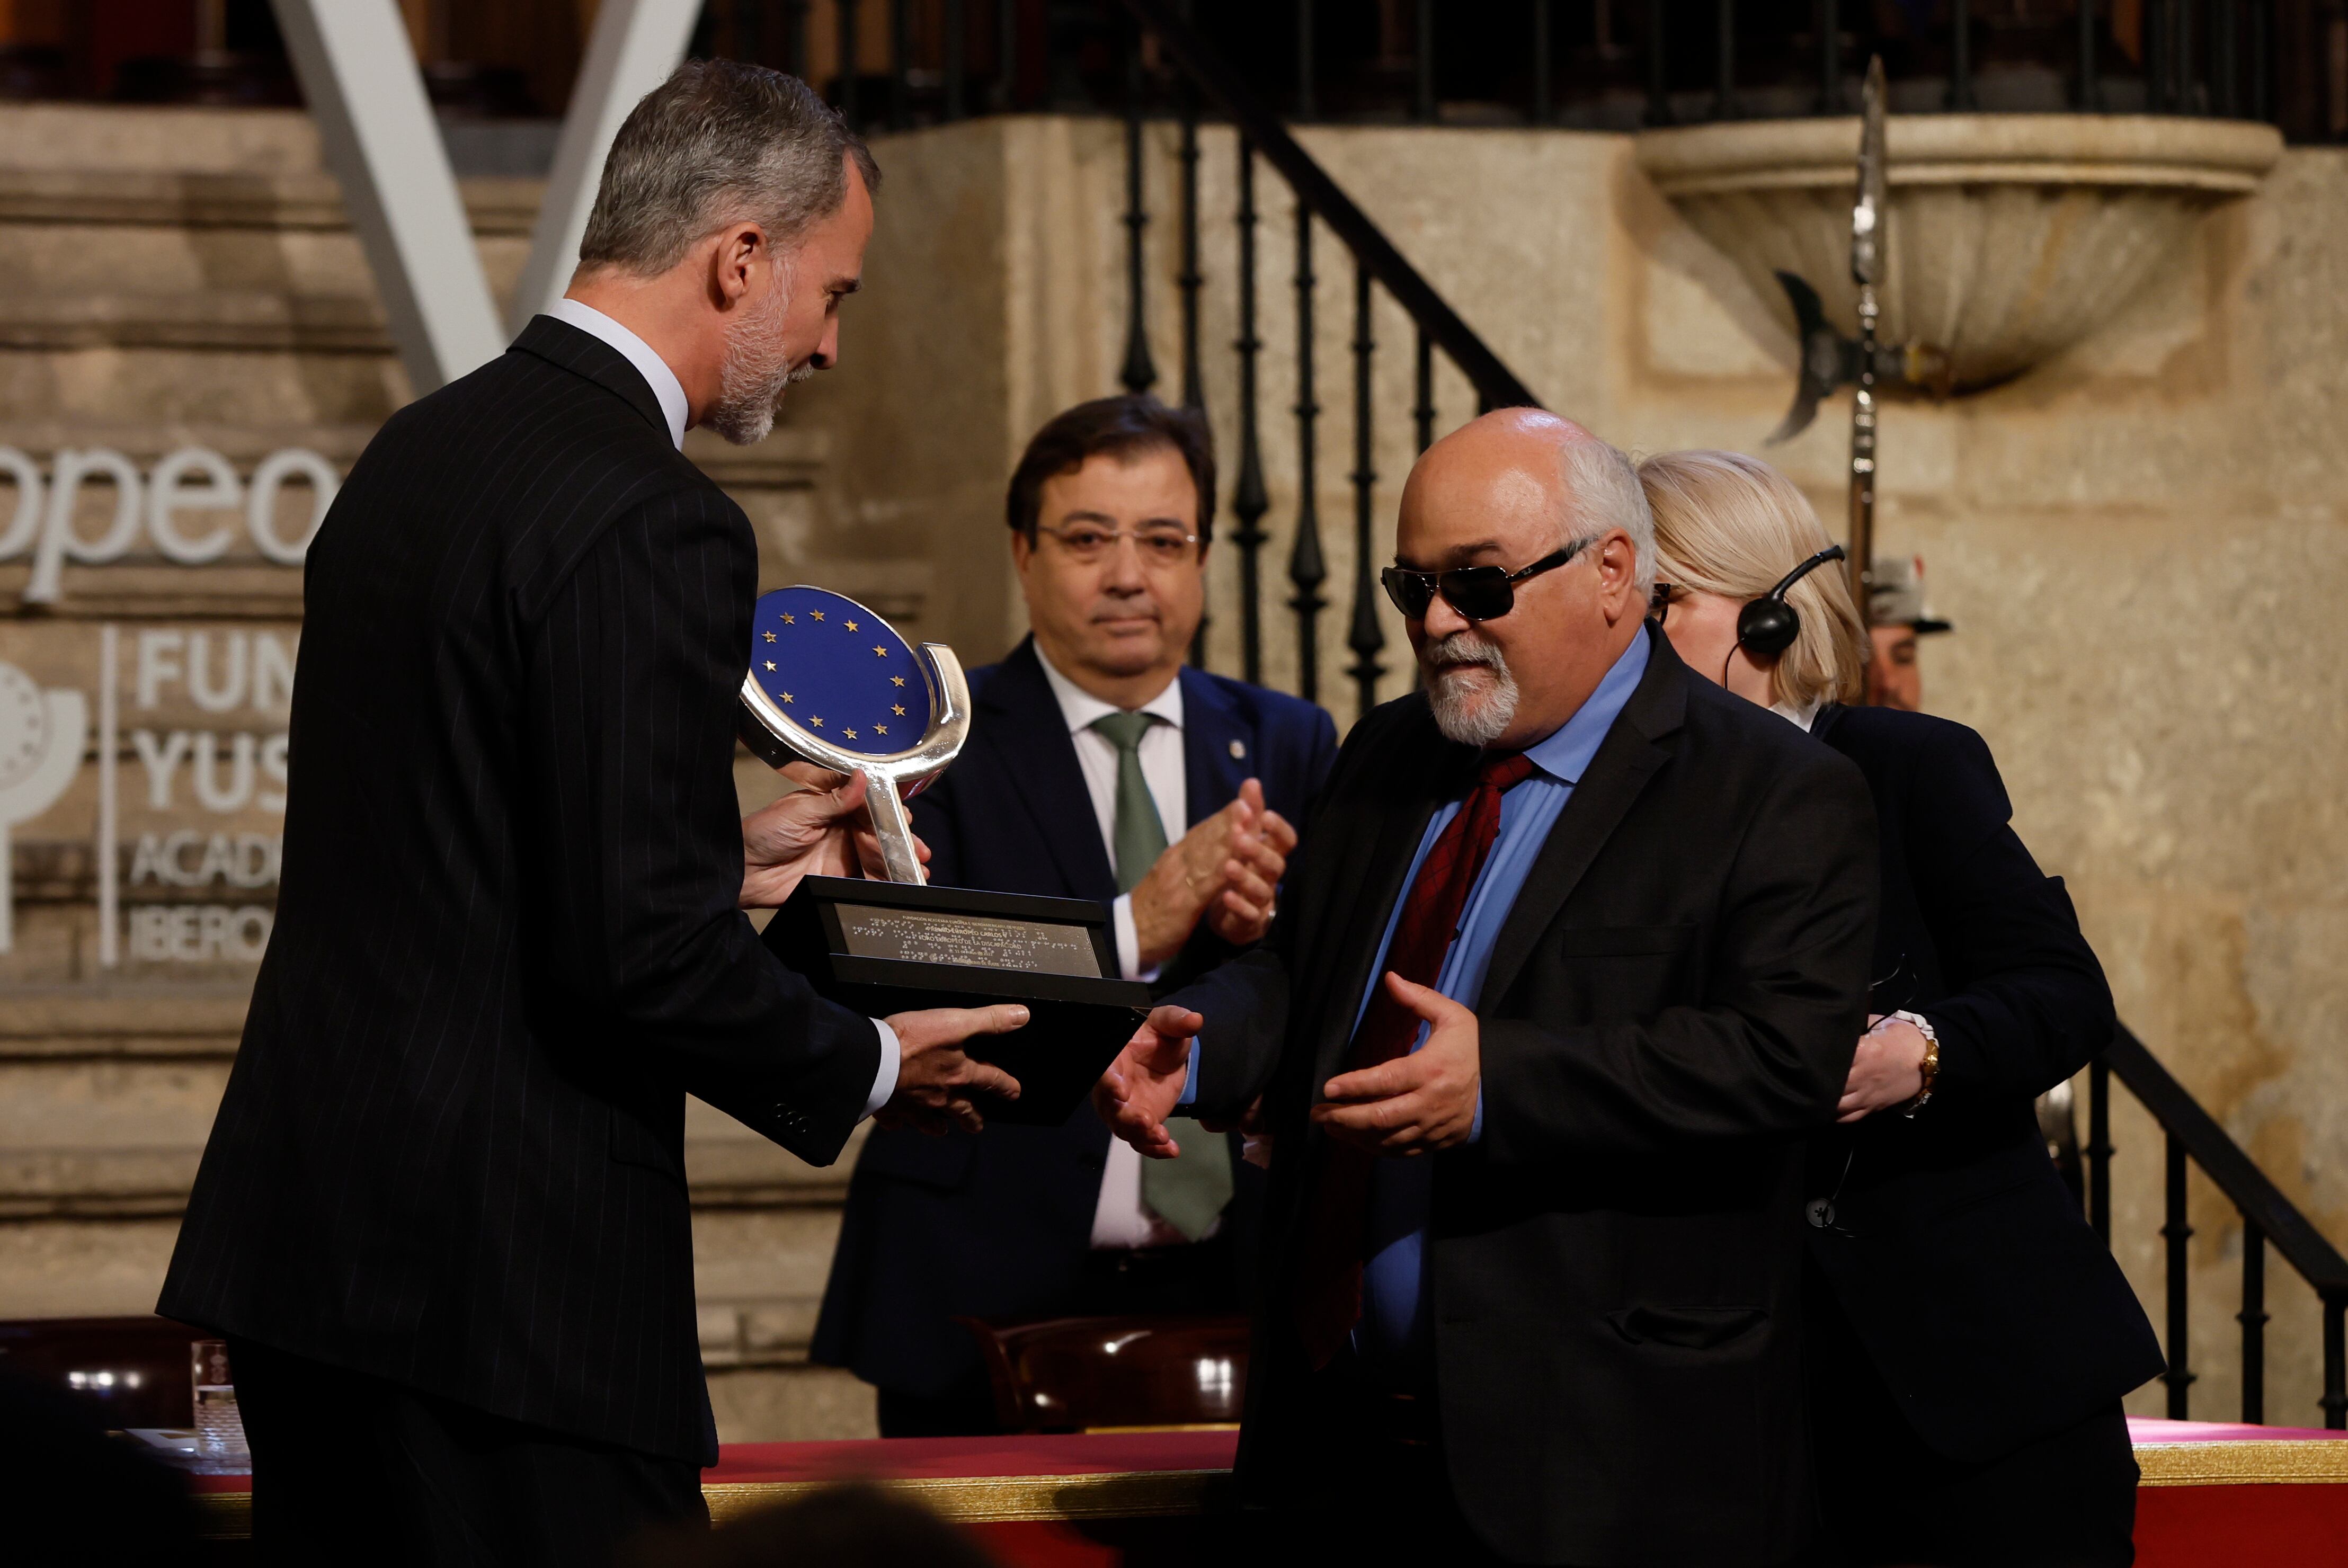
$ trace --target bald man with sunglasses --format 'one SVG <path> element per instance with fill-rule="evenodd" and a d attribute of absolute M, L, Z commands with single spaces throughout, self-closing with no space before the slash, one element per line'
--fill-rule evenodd
<path fill-rule="evenodd" d="M 1168 997 L 1102 1082 L 1096 1107 L 1146 1157 L 1172 1152 L 1167 1117 L 1235 1118 L 1261 1093 L 1274 1151 L 1240 1487 L 1288 1551 L 1362 1559 L 1755 1568 L 1802 1560 L 1812 1522 L 1798 1359 L 1802 1135 L 1831 1124 L 1865 1010 L 1875 903 L 1875 835 L 1867 785 L 1848 760 L 1687 670 L 1644 620 L 1653 576 L 1652 523 L 1629 460 L 1569 421 L 1523 408 L 1486 415 L 1427 450 L 1406 484 L 1387 591 L 1406 615 L 1424 687 L 1357 724 L 1308 823 L 1267 944 Z"/>

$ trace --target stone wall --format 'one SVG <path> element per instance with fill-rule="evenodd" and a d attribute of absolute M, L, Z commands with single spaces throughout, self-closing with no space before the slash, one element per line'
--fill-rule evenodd
<path fill-rule="evenodd" d="M 2348 842 L 2334 778 L 2348 757 L 2339 685 L 2348 390 L 2348 154 L 2297 150 L 2250 198 L 2207 219 L 2184 257 L 2088 344 L 2014 384 L 1943 406 L 1894 404 L 1883 421 L 1882 545 L 1927 555 L 1936 604 L 1960 629 L 1927 645 L 1928 705 L 1982 729 L 2004 768 L 2024 837 L 2071 884 L 2130 1022 L 2331 1234 L 2348 1239 L 2348 1071 L 2334 1043 L 2348 1008 Z M 140 1311 L 149 1303 L 241 1021 L 249 944 L 274 891 L 238 846 L 273 836 L 264 760 L 283 707 L 254 705 L 263 640 L 298 637 L 298 573 L 261 555 L 239 524 L 219 562 L 180 566 L 143 535 L 115 562 L 65 564 L 57 602 L 26 608 L 26 557 L 0 561 L 0 655 L 44 691 L 80 693 L 91 739 L 57 802 L 12 829 L 16 949 L 0 957 L 0 1315 Z M 759 524 L 766 582 L 821 581 L 984 663 L 1022 629 L 1003 537 L 1000 484 L 1029 431 L 1066 403 L 1115 389 L 1126 344 L 1121 130 L 1109 121 L 1021 117 L 881 139 L 887 182 L 864 294 L 847 307 L 842 367 L 798 390 L 780 431 L 757 449 L 692 445 Z M 191 442 L 221 450 L 244 482 L 265 454 L 299 446 L 343 466 L 406 392 L 307 124 L 292 114 L 8 108 L 0 121 L 0 438 L 51 473 L 59 449 L 121 450 L 145 483 L 163 455 Z M 1424 129 L 1310 130 L 1307 144 L 1537 395 L 1628 448 L 1757 447 L 1790 395 L 1792 341 L 1778 320 L 1645 182 L 1622 136 Z M 800 1367 L 846 1166 L 811 1172 L 697 1106 L 689 1123 L 705 1341 L 726 1437 L 869 1430 L 870 1405 L 851 1384 Z M 1300 672 L 1284 572 L 1299 514 L 1294 216 L 1278 177 L 1259 169 L 1260 431 L 1272 503 L 1262 561 L 1266 679 L 1292 688 Z M 1316 230 L 1317 523 L 1328 569 L 1316 647 L 1323 700 L 1351 720 L 1348 634 L 1356 574 L 1351 260 Z M 1230 486 L 1239 446 L 1231 138 L 1203 134 L 1201 374 Z M 2230 1414 L 2238 1222 L 2196 1177 L 2196 1412 Z M 1410 324 L 1376 298 L 1368 558 L 1383 559 L 1413 445 Z M 1148 307 L 1161 392 L 1181 384 L 1172 128 L 1150 128 Z M 2115 1222 L 2120 1253 L 2148 1301 L 2158 1301 L 2158 1136 L 2121 1096 Z M 112 627 L 117 895 L 150 943 L 103 965 L 98 934 L 102 654 Z M 2269 1410 L 2275 1420 L 2312 1419 L 2317 1354 L 2312 1303 L 2274 1266 Z M 466 189 L 489 274 L 502 287 L 519 268 L 534 190 L 476 181 Z M 1769 455 L 1838 516 L 1843 413 L 1831 405 L 1810 433 Z M 1227 542 L 1211 557 L 1210 664 L 1237 669 L 1239 556 Z M 1435 378 L 1438 430 L 1473 412 L 1466 383 L 1446 366 Z M 1380 696 L 1404 689 L 1400 625 L 1374 602 L 1385 639 Z M 115 498 L 98 482 L 82 492 L 80 537 L 101 541 Z M 272 524 L 296 538 L 309 492 L 291 484 Z M 242 704 L 220 702 L 236 637 L 248 662 Z M 235 795 L 236 735 L 252 736 L 255 781 Z M 150 782 L 178 733 L 188 737 L 159 807 Z M 202 634 L 202 690 L 180 673 Z M 15 513 L 0 471 L 0 541 Z M 746 800 L 773 787 L 746 762 Z"/>

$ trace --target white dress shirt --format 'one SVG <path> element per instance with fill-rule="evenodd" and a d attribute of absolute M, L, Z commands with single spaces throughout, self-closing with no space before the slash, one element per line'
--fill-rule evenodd
<path fill-rule="evenodd" d="M 689 409 L 681 381 L 663 358 L 631 330 L 605 314 L 564 296 L 543 313 L 600 340 L 624 356 L 646 380 L 664 417 L 674 445 L 681 451 Z M 874 1085 L 862 1113 L 868 1119 L 885 1104 L 894 1092 L 901 1069 L 901 1045 L 891 1026 L 878 1018 L 872 1020 L 880 1036 L 880 1060 Z"/>
<path fill-rule="evenodd" d="M 1114 744 L 1091 727 L 1098 718 L 1122 710 L 1082 689 L 1056 669 L 1038 644 L 1035 654 L 1066 722 L 1103 841 L 1114 866 L 1117 751 Z M 1141 1155 L 1121 1139 L 1110 1138 L 1090 1241 L 1095 1248 L 1132 1248 L 1183 1243 L 1187 1239 L 1144 1204 L 1141 1196 Z M 1169 845 L 1188 830 L 1182 692 L 1179 676 L 1157 696 L 1138 709 L 1159 719 L 1143 736 L 1138 748 L 1143 775 Z M 1130 893 L 1119 895 L 1111 909 L 1120 972 L 1128 979 L 1152 979 L 1157 966 L 1141 967 Z M 1206 1234 L 1220 1230 L 1220 1218 Z"/>
<path fill-rule="evenodd" d="M 626 357 L 648 383 L 664 417 L 674 443 L 681 450 L 689 410 L 687 400 L 679 378 L 661 356 L 632 331 L 607 315 L 566 296 L 555 302 L 544 314 L 592 335 Z"/>

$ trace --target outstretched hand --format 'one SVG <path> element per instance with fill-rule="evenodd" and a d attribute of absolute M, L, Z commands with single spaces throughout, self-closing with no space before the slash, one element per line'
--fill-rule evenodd
<path fill-rule="evenodd" d="M 1312 1107 L 1311 1117 L 1333 1137 L 1376 1153 L 1406 1156 L 1457 1147 L 1469 1140 L 1480 1095 L 1480 1037 L 1478 1018 L 1470 1009 L 1430 987 L 1417 985 L 1389 970 L 1383 979 L 1392 997 L 1432 1026 L 1427 1039 L 1415 1053 L 1338 1076 L 1324 1086 L 1324 1100 Z"/>
<path fill-rule="evenodd" d="M 1154 1009 L 1093 1089 L 1095 1111 L 1114 1133 L 1148 1158 L 1170 1159 L 1179 1153 L 1179 1146 L 1163 1124 L 1179 1105 L 1187 1079 L 1191 1039 L 1204 1025 L 1201 1016 L 1175 1006 L 1161 1006 Z"/>
<path fill-rule="evenodd" d="M 800 880 L 808 875 L 886 877 L 885 868 L 866 806 L 867 777 L 860 771 L 845 775 L 796 761 L 778 770 L 797 787 L 743 820 L 745 870 L 739 908 L 776 908 L 788 900 Z M 916 852 L 923 861 L 930 858 L 927 846 L 915 840 Z"/>
<path fill-rule="evenodd" d="M 1001 1068 L 971 1057 L 963 1047 L 972 1037 L 1012 1032 L 1029 1021 L 1029 1008 L 1016 1005 L 995 1005 L 974 1008 L 936 1008 L 896 1014 L 886 1019 L 900 1042 L 899 1078 L 895 1091 L 874 1118 L 883 1126 L 911 1126 L 939 1136 L 953 1130 L 977 1132 L 984 1125 L 973 1098 L 983 1094 L 1014 1101 L 1022 1092 L 1016 1079 Z"/>

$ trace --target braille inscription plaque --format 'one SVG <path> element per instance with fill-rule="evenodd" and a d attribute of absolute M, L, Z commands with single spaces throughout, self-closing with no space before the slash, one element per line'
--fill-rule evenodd
<path fill-rule="evenodd" d="M 894 910 L 845 903 L 835 905 L 844 951 L 852 956 L 1048 975 L 1099 977 L 1101 967 L 1087 929 L 1069 924 L 911 910 Z"/>

